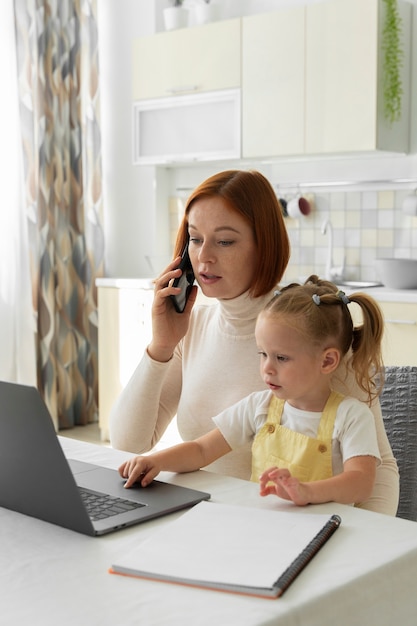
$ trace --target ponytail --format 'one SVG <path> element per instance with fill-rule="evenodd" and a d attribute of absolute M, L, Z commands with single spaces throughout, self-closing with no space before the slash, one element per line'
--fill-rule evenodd
<path fill-rule="evenodd" d="M 380 309 L 375 300 L 364 293 L 355 293 L 348 297 L 350 302 L 354 302 L 361 308 L 363 320 L 361 325 L 355 326 L 353 332 L 351 364 L 358 384 L 367 394 L 370 400 L 376 398 L 381 392 L 384 383 L 382 353 L 381 347 L 384 328 L 384 320 Z"/>

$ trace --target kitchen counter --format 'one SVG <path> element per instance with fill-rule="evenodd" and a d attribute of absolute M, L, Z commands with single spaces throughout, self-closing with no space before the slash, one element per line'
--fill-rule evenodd
<path fill-rule="evenodd" d="M 342 286 L 339 288 L 344 291 L 348 295 L 359 291 L 367 293 L 378 301 L 383 302 L 413 303 L 417 303 L 417 289 L 403 290 L 398 290 L 384 287 L 354 288 Z M 119 289 L 125 288 L 128 289 L 139 289 L 154 290 L 153 278 L 98 278 L 96 281 L 96 287 L 111 287 Z"/>
<path fill-rule="evenodd" d="M 345 286 L 340 286 L 340 289 L 348 295 L 357 292 L 364 292 L 378 301 L 383 302 L 413 303 L 417 303 L 417 290 L 413 289 L 405 290 L 407 289 L 398 290 L 381 286 L 382 287 L 357 288 L 353 288 Z"/>
<path fill-rule="evenodd" d="M 96 278 L 96 287 L 108 287 L 122 289 L 122 288 L 135 289 L 154 289 L 153 278 Z"/>

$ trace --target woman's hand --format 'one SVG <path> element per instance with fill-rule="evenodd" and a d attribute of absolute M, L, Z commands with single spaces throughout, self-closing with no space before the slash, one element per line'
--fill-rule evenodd
<path fill-rule="evenodd" d="M 284 499 L 293 501 L 297 506 L 304 506 L 309 504 L 309 500 L 308 493 L 309 489 L 307 484 L 301 482 L 296 478 L 292 477 L 290 473 L 287 469 L 281 469 L 274 467 L 265 471 L 260 477 L 260 495 L 265 496 L 270 494 L 274 494 Z"/>
<path fill-rule="evenodd" d="M 154 297 L 152 308 L 152 339 L 148 347 L 148 353 L 152 359 L 162 362 L 170 360 L 177 344 L 184 336 L 188 330 L 190 315 L 197 296 L 197 286 L 192 286 L 186 306 L 183 313 L 178 313 L 175 309 L 173 304 L 169 296 L 180 294 L 180 288 L 174 288 L 172 285 L 173 280 L 181 275 L 181 271 L 178 267 L 182 257 L 176 257 L 167 267 L 155 280 Z"/>
<path fill-rule="evenodd" d="M 118 470 L 122 478 L 127 479 L 124 487 L 127 488 L 131 487 L 135 482 L 139 482 L 143 488 L 146 486 L 159 474 L 161 470 L 152 455 L 147 456 L 137 456 L 127 461 L 120 466 Z"/>

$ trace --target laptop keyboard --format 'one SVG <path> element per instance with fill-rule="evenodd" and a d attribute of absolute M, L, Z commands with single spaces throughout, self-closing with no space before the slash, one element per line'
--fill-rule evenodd
<path fill-rule="evenodd" d="M 145 504 L 124 499 L 97 492 L 84 488 L 79 487 L 79 489 L 83 502 L 92 521 L 95 521 L 103 519 L 122 513 L 146 506 Z"/>

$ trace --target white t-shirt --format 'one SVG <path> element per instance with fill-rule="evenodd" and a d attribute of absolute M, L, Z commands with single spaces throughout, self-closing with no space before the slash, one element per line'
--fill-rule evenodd
<path fill-rule="evenodd" d="M 372 456 L 376 458 L 379 464 L 381 460 L 378 447 L 374 416 L 366 404 L 351 397 L 345 397 L 340 404 L 337 411 L 332 438 L 332 453 L 333 475 L 343 472 L 343 463 L 352 457 L 361 456 Z M 270 401 L 273 395 L 271 391 L 267 390 L 263 392 L 254 392 L 213 418 L 215 423 L 232 449 L 236 449 L 252 441 L 257 433 L 266 421 Z M 282 414 L 281 425 L 291 430 L 316 438 L 322 413 L 305 411 L 293 407 L 286 402 Z"/>

